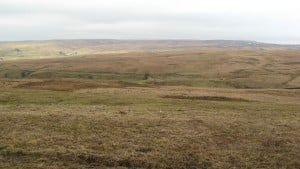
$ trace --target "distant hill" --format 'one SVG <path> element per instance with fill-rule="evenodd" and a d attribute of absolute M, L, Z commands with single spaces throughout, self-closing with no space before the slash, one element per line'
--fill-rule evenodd
<path fill-rule="evenodd" d="M 0 60 L 30 59 L 63 57 L 83 55 L 90 54 L 113 53 L 124 53 L 136 51 L 146 51 L 148 52 L 165 51 L 187 49 L 214 48 L 251 48 L 251 49 L 255 48 L 259 49 L 268 48 L 295 48 L 299 49 L 300 47 L 299 45 L 283 45 L 263 43 L 254 41 L 228 40 L 117 40 L 103 39 L 83 40 L 77 39 L 79 40 L 56 40 L 34 41 L 3 42 L 0 42 Z"/>

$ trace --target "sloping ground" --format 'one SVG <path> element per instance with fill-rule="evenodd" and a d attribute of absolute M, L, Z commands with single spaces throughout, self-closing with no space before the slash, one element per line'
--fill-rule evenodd
<path fill-rule="evenodd" d="M 233 49 L 212 48 L 208 49 L 189 49 L 173 51 L 157 52 L 134 52 L 123 54 L 106 54 L 88 55 L 79 57 L 65 58 L 29 60 L 9 61 L 2 61 L 0 69 L 0 76 L 4 78 L 72 78 L 85 79 L 116 80 L 138 84 L 167 85 L 180 85 L 189 86 L 212 87 L 247 88 L 288 88 L 299 87 L 297 78 L 300 74 L 300 67 L 299 63 L 300 50 L 276 49 L 255 50 L 253 49 Z M 143 79 L 146 72 L 150 75 L 148 79 Z"/>
<path fill-rule="evenodd" d="M 300 49 L 274 46 L 260 47 L 255 42 L 250 47 L 244 43 L 231 42 L 233 46 L 219 47 L 214 44 L 210 47 L 182 49 L 168 47 L 167 51 L 159 50 L 154 46 L 142 50 L 120 54 L 89 54 L 82 56 L 46 59 L 0 61 L 0 168 L 51 168 L 56 169 L 98 168 L 185 169 L 262 168 L 300 168 L 300 134 L 300 91 L 297 87 L 300 70 L 299 59 Z M 70 41 L 70 47 L 65 43 L 59 44 L 63 48 L 76 47 L 72 50 L 76 50 L 81 46 L 91 46 L 101 42 L 85 41 Z M 109 48 L 122 48 L 120 43 L 111 40 Z M 174 46 L 173 41 L 163 44 Z M 99 51 L 99 46 L 95 45 L 93 50 Z M 14 52 L 20 54 L 20 50 L 13 48 Z M 142 49 L 139 45 L 140 41 L 135 44 Z M 238 50 L 236 45 L 242 45 Z M 33 55 L 39 56 L 38 52 Z"/>
<path fill-rule="evenodd" d="M 58 91 L 54 88 L 48 89 L 33 88 L 23 79 L 20 83 L 27 83 L 20 88 L 16 86 L 0 87 L 0 168 L 96 168 L 154 168 L 161 169 L 204 168 L 208 169 L 239 168 L 299 168 L 299 129 L 300 95 L 299 90 L 275 89 L 261 89 L 257 90 L 249 89 L 217 89 L 186 87 L 180 86 L 147 88 L 143 87 L 109 88 L 105 87 Z M 167 96 L 184 96 L 184 99 L 160 97 Z M 53 81 L 42 85 L 53 87 Z M 244 100 L 230 100 L 224 98 L 240 98 Z M 213 99 L 197 99 L 199 98 L 223 98 L 217 100 Z M 30 84 L 37 86 L 42 82 Z"/>

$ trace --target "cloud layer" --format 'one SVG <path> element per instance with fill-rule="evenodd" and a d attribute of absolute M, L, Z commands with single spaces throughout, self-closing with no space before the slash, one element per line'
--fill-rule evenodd
<path fill-rule="evenodd" d="M 300 43 L 300 2 L 296 0 L 249 0 L 245 1 L 237 0 L 212 0 L 208 1 L 196 0 L 118 0 L 74 0 L 70 1 L 64 0 L 4 0 L 0 2 L 0 41 L 13 40 L 54 39 L 83 39 L 87 38 L 98 39 L 106 38 L 113 39 L 227 39 L 254 40 L 266 42 L 281 43 Z"/>

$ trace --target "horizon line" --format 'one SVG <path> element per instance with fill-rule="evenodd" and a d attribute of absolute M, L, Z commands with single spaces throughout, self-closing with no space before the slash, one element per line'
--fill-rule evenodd
<path fill-rule="evenodd" d="M 171 38 L 155 39 L 151 39 L 143 38 L 145 39 L 133 38 L 126 39 L 120 38 L 121 39 L 113 38 L 102 38 L 104 39 L 98 38 L 61 38 L 63 39 L 57 38 L 53 38 L 55 39 L 37 39 L 11 40 L 0 40 L 0 43 L 22 42 L 47 41 L 56 41 L 81 40 L 106 40 L 125 41 L 235 41 L 248 42 L 252 42 L 264 44 L 278 45 L 282 45 L 299 46 L 300 44 L 300 43 L 284 43 L 270 42 L 255 40 L 251 40 L 233 39 L 192 39 L 184 38 L 186 39 L 176 38 Z"/>

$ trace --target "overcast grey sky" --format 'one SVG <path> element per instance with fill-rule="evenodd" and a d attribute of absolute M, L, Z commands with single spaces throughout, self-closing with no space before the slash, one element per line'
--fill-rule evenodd
<path fill-rule="evenodd" d="M 185 0 L 0 0 L 0 41 L 13 40 L 61 39 L 159 39 L 198 39 L 202 40 L 211 39 L 246 40 L 255 40 L 264 42 L 283 43 L 300 43 L 300 0 Z"/>

